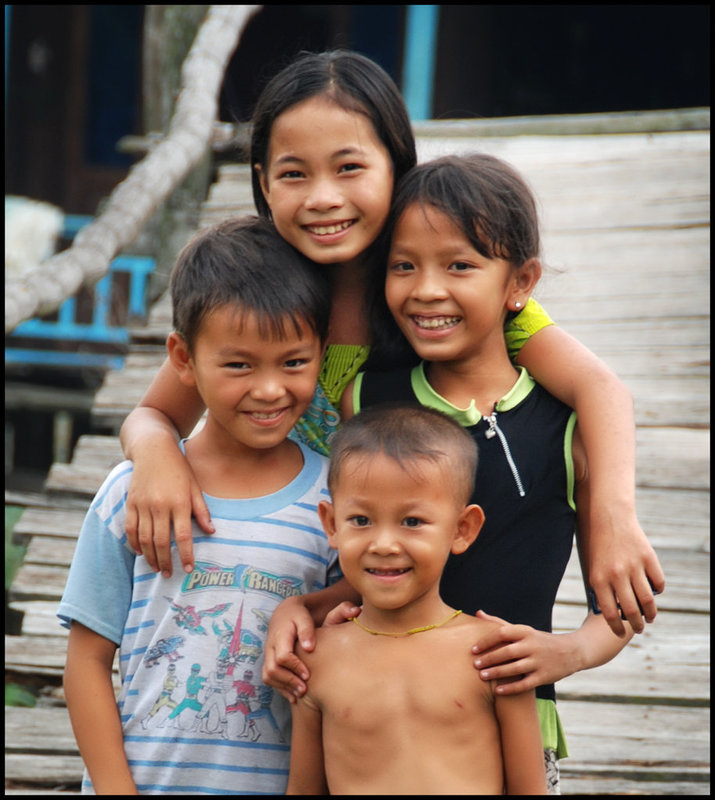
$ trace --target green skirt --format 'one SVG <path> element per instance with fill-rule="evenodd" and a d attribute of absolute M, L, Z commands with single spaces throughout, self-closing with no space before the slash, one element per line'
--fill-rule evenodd
<path fill-rule="evenodd" d="M 564 732 L 555 702 L 551 700 L 537 698 L 537 707 L 541 728 L 544 750 L 549 749 L 554 751 L 558 759 L 568 757 L 568 749 Z"/>

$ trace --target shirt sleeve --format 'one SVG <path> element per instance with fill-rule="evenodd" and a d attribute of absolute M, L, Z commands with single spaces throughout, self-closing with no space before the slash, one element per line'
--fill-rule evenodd
<path fill-rule="evenodd" d="M 529 298 L 523 310 L 506 323 L 504 330 L 505 338 L 510 359 L 515 363 L 519 353 L 522 347 L 529 337 L 546 327 L 555 324 L 546 311 L 535 299 Z"/>
<path fill-rule="evenodd" d="M 72 621 L 76 621 L 118 645 L 121 641 L 131 602 L 132 594 L 135 554 L 127 545 L 123 529 L 125 492 L 119 480 L 105 496 L 114 509 L 111 516 L 105 513 L 108 504 L 95 501 L 85 517 L 71 565 L 67 583 L 57 613 L 61 624 L 69 629 Z"/>

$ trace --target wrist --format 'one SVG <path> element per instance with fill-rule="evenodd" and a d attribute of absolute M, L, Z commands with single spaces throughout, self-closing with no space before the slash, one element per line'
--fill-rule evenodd
<path fill-rule="evenodd" d="M 586 655 L 587 643 L 579 630 L 562 634 L 557 634 L 561 640 L 561 647 L 559 648 L 562 658 L 562 662 L 565 668 L 564 673 L 562 677 L 567 677 L 588 668 L 587 657 Z"/>
<path fill-rule="evenodd" d="M 591 526 L 597 530 L 604 527 L 622 527 L 629 518 L 636 518 L 635 500 L 633 496 L 623 496 L 611 495 L 607 501 L 599 501 L 594 493 L 589 515 Z"/>

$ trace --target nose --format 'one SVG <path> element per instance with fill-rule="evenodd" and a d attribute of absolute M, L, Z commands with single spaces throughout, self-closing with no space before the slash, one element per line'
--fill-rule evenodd
<path fill-rule="evenodd" d="M 426 302 L 443 299 L 448 295 L 443 281 L 441 272 L 429 269 L 419 269 L 415 273 L 411 286 L 411 296 L 416 299 Z"/>
<path fill-rule="evenodd" d="M 268 403 L 273 402 L 285 396 L 286 392 L 285 384 L 279 375 L 271 373 L 262 373 L 255 376 L 250 392 L 253 399 Z"/>
<path fill-rule="evenodd" d="M 336 184 L 329 176 L 317 178 L 313 181 L 306 199 L 306 207 L 312 210 L 321 211 L 342 207 L 343 203 L 343 196 Z"/>
<path fill-rule="evenodd" d="M 398 538 L 393 534 L 389 525 L 379 525 L 375 526 L 369 548 L 369 552 L 379 555 L 385 555 L 396 554 L 400 552 L 400 547 Z"/>

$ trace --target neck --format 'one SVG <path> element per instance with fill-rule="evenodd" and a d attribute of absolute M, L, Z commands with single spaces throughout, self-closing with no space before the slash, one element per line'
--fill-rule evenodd
<path fill-rule="evenodd" d="M 357 262 L 344 263 L 331 266 L 331 306 L 329 344 L 354 344 L 363 345 L 369 343 L 369 328 L 367 314 L 367 288 L 368 284 L 367 269 L 364 265 Z"/>
<path fill-rule="evenodd" d="M 246 499 L 266 496 L 280 490 L 294 479 L 303 467 L 303 455 L 298 445 L 287 439 L 274 447 L 261 449 L 247 447 L 233 440 L 228 441 L 225 431 L 218 437 L 212 435 L 210 415 L 203 429 L 185 443 L 186 457 L 202 490 L 211 496 L 229 499 Z"/>
<path fill-rule="evenodd" d="M 377 606 L 370 602 L 368 598 L 363 598 L 362 612 L 356 620 L 359 627 L 373 634 L 395 638 L 408 636 L 438 627 L 449 622 L 459 612 L 443 602 L 437 591 L 420 598 L 399 608 L 388 609 Z"/>
<path fill-rule="evenodd" d="M 426 376 L 433 389 L 446 400 L 458 408 L 468 408 L 473 399 L 476 406 L 482 414 L 491 413 L 494 405 L 512 389 L 519 377 L 519 372 L 508 358 L 505 350 L 503 358 L 485 359 L 476 358 L 469 361 L 449 362 L 430 362 L 425 365 Z"/>
<path fill-rule="evenodd" d="M 453 610 L 443 619 L 438 622 L 416 627 L 399 632 L 375 630 L 368 627 L 362 623 L 358 617 L 351 618 L 362 630 L 371 635 L 380 636 L 384 636 L 392 638 L 403 638 L 422 633 L 444 626 L 457 616 L 461 614 L 462 610 Z"/>

